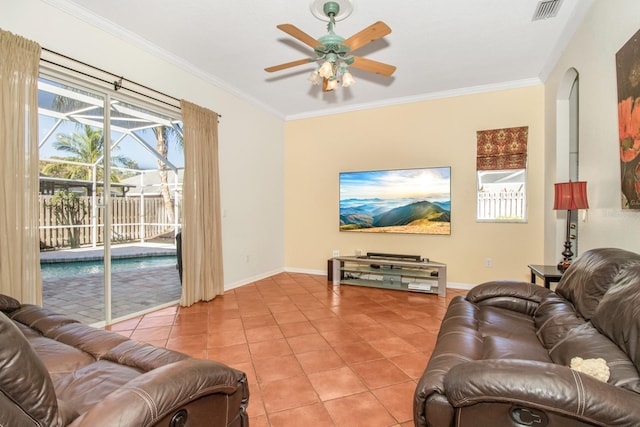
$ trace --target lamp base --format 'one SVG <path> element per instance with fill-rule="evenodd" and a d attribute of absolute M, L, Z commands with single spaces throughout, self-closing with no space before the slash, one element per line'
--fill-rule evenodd
<path fill-rule="evenodd" d="M 567 259 L 560 261 L 557 265 L 557 269 L 561 272 L 563 272 L 570 266 L 571 262 L 570 260 L 565 260 Z"/>
<path fill-rule="evenodd" d="M 567 239 L 564 244 L 564 250 L 561 255 L 563 256 L 563 260 L 558 263 L 557 267 L 559 271 L 564 272 L 570 265 L 572 260 L 573 254 L 572 250 L 571 249 L 571 242 Z"/>

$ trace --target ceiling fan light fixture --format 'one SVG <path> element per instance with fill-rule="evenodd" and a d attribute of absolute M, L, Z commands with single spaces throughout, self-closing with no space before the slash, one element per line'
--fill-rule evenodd
<path fill-rule="evenodd" d="M 311 72 L 307 80 L 311 82 L 314 85 L 319 85 L 322 80 L 322 78 L 319 74 L 318 71 L 315 70 Z"/>
<path fill-rule="evenodd" d="M 322 84 L 322 91 L 335 90 L 341 82 L 342 87 L 348 87 L 354 84 L 355 80 L 349 71 L 349 66 L 388 77 L 392 75 L 397 67 L 358 56 L 353 56 L 352 52 L 380 39 L 391 33 L 390 26 L 379 20 L 346 39 L 334 32 L 335 22 L 347 16 L 352 10 L 351 0 L 336 0 L 332 1 L 320 0 L 313 0 L 311 8 L 315 15 L 329 22 L 327 26 L 327 33 L 317 39 L 309 35 L 292 24 L 283 24 L 277 25 L 278 29 L 288 34 L 304 44 L 312 48 L 315 56 L 285 63 L 266 68 L 265 71 L 270 72 L 278 71 L 313 62 L 317 64 L 317 69 L 309 75 L 307 80 L 314 84 Z"/>
<path fill-rule="evenodd" d="M 327 90 L 330 91 L 336 89 L 338 86 L 338 82 L 334 77 L 333 79 L 329 79 L 326 86 Z"/>
<path fill-rule="evenodd" d="M 349 71 L 347 71 L 342 74 L 342 87 L 347 88 L 345 87 L 349 87 L 355 83 L 355 80 L 352 75 Z"/>
<path fill-rule="evenodd" d="M 318 71 L 319 76 L 323 77 L 324 78 L 329 78 L 334 75 L 333 70 L 333 64 L 328 60 L 326 60 L 322 65 Z"/>

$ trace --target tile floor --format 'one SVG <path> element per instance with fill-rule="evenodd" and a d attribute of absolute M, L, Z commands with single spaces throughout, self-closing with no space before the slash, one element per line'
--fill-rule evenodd
<path fill-rule="evenodd" d="M 443 315 L 451 298 L 467 291 L 447 289 L 447 298 L 424 294 L 349 286 L 334 287 L 322 276 L 293 273 L 283 273 L 229 291 L 207 303 L 199 303 L 187 308 L 173 306 L 113 325 L 107 328 L 137 340 L 180 351 L 196 357 L 220 361 L 247 373 L 250 391 L 249 417 L 251 427 L 305 426 L 413 426 L 412 415 L 413 392 L 431 354 Z"/>

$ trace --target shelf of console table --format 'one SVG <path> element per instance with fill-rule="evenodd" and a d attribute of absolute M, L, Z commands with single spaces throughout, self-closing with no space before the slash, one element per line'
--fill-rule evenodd
<path fill-rule="evenodd" d="M 446 297 L 446 264 L 431 261 L 427 262 L 401 260 L 389 258 L 374 258 L 351 256 L 340 256 L 332 258 L 332 275 L 333 285 L 352 285 L 435 294 L 441 297 Z"/>

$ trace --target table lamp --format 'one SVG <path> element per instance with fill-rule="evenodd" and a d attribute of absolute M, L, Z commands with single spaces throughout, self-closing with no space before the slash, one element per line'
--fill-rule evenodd
<path fill-rule="evenodd" d="M 580 209 L 588 209 L 588 205 L 585 181 L 579 181 L 573 182 L 569 181 L 564 183 L 556 183 L 555 186 L 554 210 L 567 210 L 566 239 L 564 245 L 564 251 L 560 254 L 564 257 L 558 264 L 558 269 L 562 271 L 566 270 L 571 263 L 573 255 L 571 248 L 571 236 L 570 232 L 572 211 Z"/>

